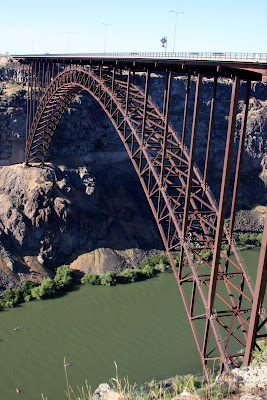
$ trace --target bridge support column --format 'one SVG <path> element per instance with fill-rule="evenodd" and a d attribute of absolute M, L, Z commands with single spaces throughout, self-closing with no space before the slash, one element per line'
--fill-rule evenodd
<path fill-rule="evenodd" d="M 182 153 L 182 149 L 185 143 L 186 125 L 187 121 L 188 105 L 190 89 L 190 82 L 191 76 L 192 75 L 188 74 L 187 79 L 187 87 L 185 99 L 184 111 L 183 122 L 183 126 L 181 142 L 181 155 Z"/>
<path fill-rule="evenodd" d="M 253 302 L 248 334 L 246 345 L 244 360 L 243 365 L 247 367 L 250 362 L 253 348 L 254 348 L 257 335 L 257 333 L 264 325 L 267 326 L 267 320 L 266 316 L 261 311 L 262 305 L 264 298 L 266 288 L 267 280 L 267 212 L 266 214 L 265 221 L 265 225 L 263 235 L 258 269 Z M 259 327 L 259 318 L 261 313 L 263 317 L 263 321 Z"/>
<path fill-rule="evenodd" d="M 182 226 L 182 236 L 183 240 L 185 239 L 187 230 L 188 223 L 188 219 L 190 204 L 190 198 L 192 186 L 193 170 L 195 156 L 195 152 L 197 132 L 199 111 L 200 96 L 202 83 L 202 77 L 199 73 L 198 76 L 196 87 L 195 97 L 194 110 L 192 130 L 191 139 L 190 154 L 186 188 L 185 201 Z M 184 255 L 184 250 L 182 247 L 181 250 L 179 268 L 179 277 L 181 278 L 183 263 L 187 263 L 187 260 L 183 261 Z M 185 111 L 186 113 L 188 97 L 186 95 L 186 100 Z M 186 117 L 185 120 L 183 134 L 185 131 Z M 188 80 L 188 85 L 187 90 L 189 90 L 189 77 Z"/>
<path fill-rule="evenodd" d="M 238 193 L 240 178 L 243 155 L 245 138 L 246 131 L 246 127 L 248 111 L 249 104 L 250 90 L 251 82 L 247 81 L 246 87 L 246 91 L 243 108 L 243 115 L 240 136 L 238 154 L 237 158 L 235 179 L 233 195 L 231 211 L 229 230 L 229 235 L 232 236 L 235 220 L 236 209 Z M 226 254 L 229 256 L 229 253 Z"/>
<path fill-rule="evenodd" d="M 205 163 L 203 179 L 205 185 L 207 182 L 208 171 L 210 154 L 211 145 L 211 141 L 213 128 L 213 124 L 215 108 L 215 103 L 217 88 L 217 77 L 214 78 L 213 89 L 213 93 L 211 103 L 210 113 L 209 126 L 208 137 L 206 151 Z"/>
<path fill-rule="evenodd" d="M 220 257 L 225 215 L 227 202 L 227 198 L 230 178 L 231 165 L 233 149 L 236 118 L 239 97 L 240 79 L 236 77 L 233 85 L 230 109 L 225 155 L 220 198 L 219 208 L 218 212 L 217 225 L 215 237 L 214 249 L 210 282 L 210 285 L 208 297 L 208 308 L 211 314 L 215 297 L 217 286 L 218 266 L 219 268 Z"/>
<path fill-rule="evenodd" d="M 150 71 L 151 70 L 147 69 L 146 74 L 145 87 L 144 100 L 143 111 L 143 115 L 141 129 L 141 142 L 140 151 L 139 170 L 139 176 L 141 176 L 143 168 L 144 158 L 145 136 L 146 125 L 147 115 L 147 111 L 148 99 L 149 91 L 150 75 Z"/>
<path fill-rule="evenodd" d="M 160 178 L 160 182 L 158 202 L 158 208 L 157 213 L 159 219 L 160 217 L 161 212 L 162 194 L 162 189 L 164 185 L 165 166 L 166 160 L 166 152 L 169 123 L 169 119 L 170 101 L 171 97 L 172 77 L 172 72 L 168 70 L 166 77 L 166 86 L 165 91 L 163 108 L 164 124 L 163 138 L 161 139 L 163 140 L 162 147 L 162 153 Z"/>

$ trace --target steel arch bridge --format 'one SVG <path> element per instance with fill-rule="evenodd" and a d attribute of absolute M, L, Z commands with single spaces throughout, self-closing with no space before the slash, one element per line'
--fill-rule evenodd
<path fill-rule="evenodd" d="M 244 356 L 244 364 L 248 364 L 257 338 L 265 338 L 267 329 L 266 316 L 262 306 L 267 278 L 266 263 L 267 222 L 265 226 L 256 286 L 254 286 L 236 249 L 232 236 L 234 225 L 250 93 L 251 80 L 259 80 L 266 72 L 266 66 L 240 64 L 236 65 L 204 61 L 198 62 L 165 60 L 161 63 L 150 59 L 141 61 L 99 57 L 72 58 L 56 56 L 15 56 L 18 61 L 29 66 L 22 72 L 28 83 L 28 102 L 27 108 L 25 165 L 37 162 L 43 164 L 58 123 L 70 104 L 78 94 L 85 90 L 99 103 L 108 116 L 122 141 L 136 171 L 157 224 L 176 278 L 204 369 L 208 372 L 208 361 L 219 360 L 222 370 L 229 370 L 230 363 L 238 366 L 237 357 Z M 226 140 L 220 199 L 217 204 L 207 183 L 216 98 L 217 80 L 221 76 L 230 77 L 233 82 Z M 211 101 L 204 170 L 202 175 L 195 162 L 197 130 L 201 97 L 201 88 L 203 76 L 213 77 L 213 92 Z M 182 133 L 179 137 L 169 124 L 171 102 L 171 92 L 173 77 L 176 72 L 187 75 L 187 87 L 184 104 Z M 243 106 L 238 155 L 236 166 L 229 228 L 224 224 L 228 196 L 240 85 L 240 79 L 246 79 L 246 90 Z M 166 78 L 162 111 L 158 109 L 149 97 L 150 75 L 155 70 L 163 70 Z M 196 82 L 191 133 L 186 132 L 189 102 L 190 85 L 193 78 Z M 135 84 L 135 75 L 138 71 L 145 75 L 144 91 Z M 189 150 L 185 145 L 185 134 L 190 135 L 191 144 Z M 180 260 L 176 263 L 174 255 L 179 250 Z M 207 252 L 212 256 L 207 259 Z"/>

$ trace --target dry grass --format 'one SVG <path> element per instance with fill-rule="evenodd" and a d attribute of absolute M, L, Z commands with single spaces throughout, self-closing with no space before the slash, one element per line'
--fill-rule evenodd
<path fill-rule="evenodd" d="M 4 94 L 9 97 L 13 95 L 18 93 L 21 89 L 22 91 L 22 85 L 18 84 L 14 82 L 6 82 L 5 85 L 5 87 L 3 91 Z"/>
<path fill-rule="evenodd" d="M 236 385 L 236 382 L 231 375 L 225 377 L 220 381 L 217 380 L 213 370 L 207 380 L 204 376 L 198 376 L 190 374 L 182 376 L 178 376 L 160 382 L 153 380 L 144 386 L 139 388 L 136 384 L 130 384 L 128 377 L 122 380 L 119 378 L 117 365 L 114 361 L 115 367 L 115 377 L 110 380 L 111 387 L 107 399 L 112 400 L 203 400 L 239 400 L 240 396 L 253 393 L 246 391 L 241 393 Z M 67 369 L 65 365 L 66 361 L 64 357 L 64 365 L 66 384 L 66 389 L 65 393 L 68 400 L 92 400 L 93 396 L 90 387 L 85 380 L 85 387 L 79 388 L 78 386 L 76 392 L 69 383 Z M 266 362 L 267 358 L 267 345 L 263 344 L 260 351 L 254 352 L 252 364 L 260 365 L 263 361 Z M 49 400 L 42 395 L 42 400 Z"/>
<path fill-rule="evenodd" d="M 110 380 L 111 385 L 110 400 L 168 400 L 173 399 L 177 400 L 181 398 L 187 400 L 224 400 L 222 399 L 232 400 L 236 398 L 232 396 L 232 390 L 230 386 L 226 391 L 221 389 L 213 376 L 207 381 L 202 377 L 197 377 L 193 375 L 179 376 L 173 378 L 172 386 L 172 390 L 166 390 L 166 384 L 162 382 L 151 381 L 146 387 L 140 388 L 135 384 L 131 385 L 128 378 L 119 379 L 118 368 L 115 361 L 115 377 Z M 81 388 L 77 387 L 76 392 L 69 383 L 65 357 L 64 359 L 64 365 L 66 384 L 66 389 L 65 393 L 68 400 L 92 400 L 93 394 L 92 396 L 91 388 L 85 380 L 85 387 Z M 47 400 L 49 399 L 42 394 L 42 400 Z M 187 394 L 182 394 L 183 392 Z"/>
<path fill-rule="evenodd" d="M 114 362 L 115 366 L 116 373 L 116 377 L 111 379 L 111 381 L 113 388 L 119 395 L 118 397 L 119 399 L 128 400 L 136 399 L 136 392 L 137 386 L 136 384 L 132 385 L 129 382 L 128 377 L 123 379 L 123 383 L 120 378 L 119 380 L 118 374 L 118 370 L 116 362 Z"/>
<path fill-rule="evenodd" d="M 69 400 L 92 400 L 91 388 L 92 387 L 88 386 L 87 381 L 85 381 L 85 389 L 83 386 L 81 389 L 77 386 L 77 392 L 79 393 L 75 393 L 73 389 L 69 383 L 66 364 L 66 360 L 64 357 L 64 365 L 66 384 L 67 390 L 65 391 L 66 397 Z M 49 399 L 42 394 L 41 393 L 42 400 L 47 400 Z"/>

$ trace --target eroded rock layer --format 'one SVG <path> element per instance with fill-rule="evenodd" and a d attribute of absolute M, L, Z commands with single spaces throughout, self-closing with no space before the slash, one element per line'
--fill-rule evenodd
<path fill-rule="evenodd" d="M 0 232 L 2 263 L 13 272 L 22 274 L 41 273 L 43 269 L 52 271 L 58 266 L 67 262 L 71 264 L 73 268 L 87 273 L 91 271 L 101 273 L 110 270 L 118 272 L 127 267 L 134 267 L 154 248 L 162 248 L 156 227 L 151 214 L 147 208 L 141 206 L 144 199 L 135 194 L 137 182 L 132 176 L 132 171 L 128 171 L 123 168 L 123 164 L 116 168 L 116 182 L 109 181 L 115 175 L 109 172 L 109 179 L 105 179 L 107 175 L 104 168 L 95 166 L 93 172 L 83 165 L 70 168 L 48 164 L 43 168 L 32 166 L 24 168 L 21 164 L 3 167 L 0 171 Z M 123 186 L 127 180 L 127 191 Z"/>

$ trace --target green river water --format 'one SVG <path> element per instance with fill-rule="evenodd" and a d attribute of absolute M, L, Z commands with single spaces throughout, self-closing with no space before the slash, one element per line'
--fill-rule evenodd
<path fill-rule="evenodd" d="M 84 386 L 85 379 L 94 391 L 101 382 L 108 382 L 115 374 L 114 360 L 116 361 L 120 377 L 129 376 L 131 382 L 143 383 L 155 377 L 162 378 L 190 372 L 201 372 L 201 364 L 177 285 L 173 273 L 168 272 L 146 281 L 112 287 L 83 286 L 58 298 L 41 301 L 33 301 L 1 312 L 0 339 L 1 352 L 0 363 L 0 400 L 22 399 L 27 400 L 41 400 L 41 392 L 50 400 L 63 400 L 67 398 L 65 393 L 66 387 L 63 363 L 64 357 L 72 365 L 67 368 L 70 383 L 74 388 Z M 259 254 L 259 248 L 242 252 L 252 276 L 255 276 Z M 18 395 L 15 391 L 16 387 L 22 390 Z M 21 328 L 14 332 L 15 327 Z"/>

